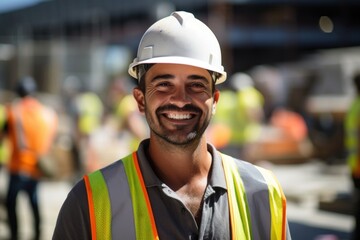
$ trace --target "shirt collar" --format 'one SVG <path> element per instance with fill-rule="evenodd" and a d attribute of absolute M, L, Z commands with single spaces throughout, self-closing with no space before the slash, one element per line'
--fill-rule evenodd
<path fill-rule="evenodd" d="M 163 183 L 156 175 L 152 168 L 149 160 L 146 153 L 149 145 L 149 139 L 146 139 L 141 142 L 137 151 L 137 154 L 141 171 L 143 175 L 144 180 L 146 187 L 161 186 Z M 208 150 L 212 156 L 212 163 L 210 173 L 209 185 L 210 185 L 214 188 L 218 187 L 220 188 L 227 189 L 226 184 L 225 177 L 223 169 L 221 157 L 220 153 L 216 150 L 214 146 L 208 143 Z"/>

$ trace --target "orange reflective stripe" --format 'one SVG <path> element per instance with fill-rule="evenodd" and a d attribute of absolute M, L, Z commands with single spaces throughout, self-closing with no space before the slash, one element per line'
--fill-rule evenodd
<path fill-rule="evenodd" d="M 282 215 L 283 219 L 282 220 L 282 240 L 286 240 L 286 221 L 287 223 L 286 216 L 286 198 L 284 193 L 283 192 L 282 188 L 280 188 L 281 195 L 282 201 Z M 279 187 L 280 185 L 280 183 L 279 183 L 277 178 L 275 176 L 275 179 L 278 184 Z"/>
<path fill-rule="evenodd" d="M 91 228 L 91 232 L 92 240 L 96 240 L 96 223 L 95 216 L 93 199 L 92 192 L 88 175 L 85 175 L 84 178 L 85 186 L 86 186 L 89 209 L 90 223 Z"/>

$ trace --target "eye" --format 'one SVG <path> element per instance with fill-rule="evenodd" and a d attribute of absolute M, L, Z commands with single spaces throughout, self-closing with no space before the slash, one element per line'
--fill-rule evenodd
<path fill-rule="evenodd" d="M 206 89 L 206 85 L 202 82 L 194 82 L 190 84 L 191 89 L 194 91 L 204 91 L 202 90 Z"/>
<path fill-rule="evenodd" d="M 170 89 L 171 84 L 167 81 L 160 81 L 162 82 L 158 82 L 156 85 L 157 90 L 162 91 L 164 91 L 168 89 L 169 87 Z"/>

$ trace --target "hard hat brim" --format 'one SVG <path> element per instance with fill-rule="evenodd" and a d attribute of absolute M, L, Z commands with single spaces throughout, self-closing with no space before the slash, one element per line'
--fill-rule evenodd
<path fill-rule="evenodd" d="M 213 65 L 207 64 L 206 64 L 202 61 L 191 58 L 183 57 L 172 56 L 168 57 L 157 57 L 144 60 L 140 61 L 136 58 L 134 60 L 129 66 L 128 73 L 133 77 L 139 80 L 137 75 L 136 72 L 136 66 L 143 64 L 155 64 L 159 63 L 176 64 L 188 65 L 197 67 L 209 70 L 220 74 L 220 77 L 217 79 L 216 84 L 219 84 L 225 81 L 227 76 L 227 73 L 222 69 L 215 68 Z"/>

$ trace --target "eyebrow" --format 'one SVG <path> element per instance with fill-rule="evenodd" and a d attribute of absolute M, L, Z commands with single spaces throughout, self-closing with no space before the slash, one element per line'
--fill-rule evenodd
<path fill-rule="evenodd" d="M 175 76 L 171 74 L 159 74 L 161 75 L 157 75 L 151 79 L 151 83 L 152 82 L 162 79 L 170 79 L 175 78 Z M 208 83 L 208 79 L 204 76 L 195 74 L 191 75 L 190 74 L 187 78 L 187 79 L 194 80 L 200 80 Z"/>
<path fill-rule="evenodd" d="M 209 83 L 209 80 L 204 76 L 195 74 L 193 75 L 188 76 L 189 79 L 196 80 L 201 80 L 207 83 Z"/>
<path fill-rule="evenodd" d="M 174 75 L 168 74 L 160 74 L 162 75 L 157 75 L 151 79 L 151 82 L 153 82 L 157 80 L 164 79 L 171 79 L 175 77 Z"/>

